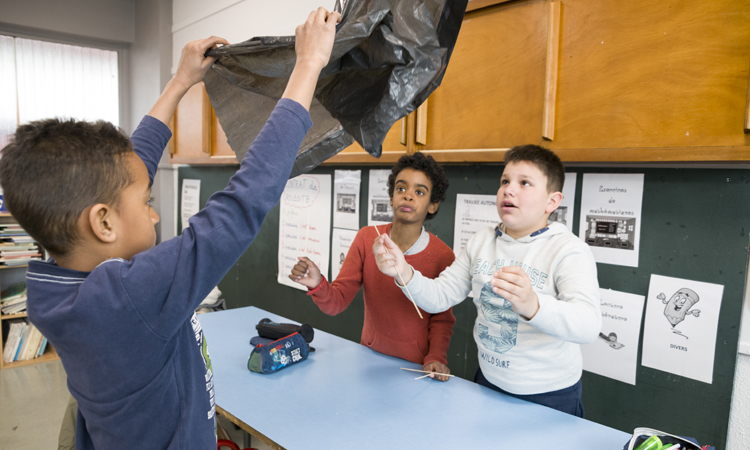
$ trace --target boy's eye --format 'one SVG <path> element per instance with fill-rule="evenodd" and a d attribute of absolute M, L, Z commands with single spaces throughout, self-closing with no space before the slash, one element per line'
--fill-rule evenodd
<path fill-rule="evenodd" d="M 147 203 L 149 206 L 153 206 L 153 203 L 155 199 L 154 197 L 150 197 Z"/>
<path fill-rule="evenodd" d="M 405 189 L 402 187 L 397 187 L 396 190 L 400 192 L 400 191 L 404 191 Z"/>
<path fill-rule="evenodd" d="M 416 193 L 421 196 L 422 195 L 424 195 L 424 192 L 421 190 L 417 190 Z"/>
<path fill-rule="evenodd" d="M 509 184 L 508 180 L 501 180 L 501 185 L 505 185 Z"/>
<path fill-rule="evenodd" d="M 523 180 L 522 185 L 530 186 L 531 185 L 528 181 L 524 181 Z"/>

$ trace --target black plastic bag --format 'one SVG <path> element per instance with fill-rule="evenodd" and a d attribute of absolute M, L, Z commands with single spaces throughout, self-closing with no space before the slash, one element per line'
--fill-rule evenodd
<path fill-rule="evenodd" d="M 314 124 L 301 145 L 291 177 L 307 172 L 356 141 L 371 155 L 380 157 L 385 136 L 395 122 L 413 111 L 440 85 L 457 38 L 468 0 L 348 0 L 343 9 L 341 22 L 338 26 L 330 62 L 322 71 L 310 110 Z M 258 134 L 284 90 L 295 63 L 294 36 L 279 37 L 256 37 L 244 42 L 214 49 L 207 54 L 220 57 L 204 79 L 209 97 L 230 145 L 240 161 Z"/>

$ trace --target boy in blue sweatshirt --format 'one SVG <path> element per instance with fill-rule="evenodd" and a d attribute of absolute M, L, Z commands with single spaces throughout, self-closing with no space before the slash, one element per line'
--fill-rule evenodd
<path fill-rule="evenodd" d="M 582 358 L 579 344 L 589 343 L 597 338 L 601 325 L 600 301 L 596 265 L 589 247 L 559 223 L 547 224 L 549 216 L 561 203 L 565 169 L 556 154 L 547 149 L 533 145 L 513 147 L 505 156 L 505 165 L 500 181 L 496 202 L 501 224 L 478 231 L 469 241 L 454 263 L 432 281 L 406 263 L 400 250 L 386 234 L 376 239 L 373 250 L 379 269 L 392 278 L 398 269 L 418 306 L 433 314 L 447 309 L 461 302 L 472 292 L 478 313 L 474 329 L 474 337 L 478 347 L 479 368 L 474 381 L 490 388 L 521 399 L 540 404 L 580 417 L 584 415 L 581 393 Z"/>
<path fill-rule="evenodd" d="M 54 258 L 48 261 L 30 263 L 27 275 L 29 318 L 57 349 L 67 373 L 69 390 L 78 402 L 76 449 L 206 449 L 217 448 L 213 377 L 206 342 L 194 310 L 245 251 L 257 233 L 267 212 L 277 204 L 289 175 L 302 140 L 312 123 L 308 111 L 319 73 L 328 62 L 339 15 L 319 7 L 297 31 L 297 61 L 283 96 L 225 190 L 213 195 L 180 236 L 156 246 L 154 225 L 160 220 L 150 205 L 150 188 L 160 157 L 171 135 L 167 124 L 184 93 L 202 78 L 215 59 L 204 57 L 205 52 L 217 44 L 228 44 L 224 39 L 213 37 L 188 43 L 183 50 L 177 72 L 129 140 L 111 124 L 48 119 L 19 127 L 12 143 L 3 150 L 0 172 L 6 203 L 18 221 Z"/>

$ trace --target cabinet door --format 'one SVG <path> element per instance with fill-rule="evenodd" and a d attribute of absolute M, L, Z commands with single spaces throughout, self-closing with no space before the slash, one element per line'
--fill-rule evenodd
<path fill-rule="evenodd" d="M 170 158 L 170 163 L 193 163 L 208 159 L 211 149 L 211 108 L 209 99 L 202 82 L 200 82 L 190 88 L 181 100 L 176 109 L 174 116 L 173 143 Z"/>
<path fill-rule="evenodd" d="M 731 154 L 749 156 L 750 137 L 743 132 L 750 66 L 750 0 L 688 0 L 677 2 L 638 0 L 623 2 L 565 0 L 562 19 L 556 134 L 551 147 L 559 149 L 598 149 L 593 151 L 567 152 L 568 160 L 732 160 Z"/>
<path fill-rule="evenodd" d="M 417 147 L 422 150 L 476 150 L 505 148 L 515 145 L 541 141 L 541 137 L 545 82 L 545 68 L 547 49 L 548 0 L 526 0 L 492 6 L 467 13 L 442 84 L 430 97 L 426 115 L 426 144 Z"/>
<path fill-rule="evenodd" d="M 234 164 L 238 163 L 234 152 L 227 142 L 227 138 L 212 107 L 212 137 L 210 158 L 215 161 L 220 161 L 229 164 Z"/>

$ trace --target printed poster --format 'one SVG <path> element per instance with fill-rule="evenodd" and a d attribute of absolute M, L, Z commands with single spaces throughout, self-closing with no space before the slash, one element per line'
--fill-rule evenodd
<path fill-rule="evenodd" d="M 393 211 L 390 202 L 390 198 L 388 194 L 388 177 L 391 173 L 391 169 L 381 170 L 372 169 L 369 174 L 368 197 L 368 226 L 373 225 L 380 225 L 389 223 L 393 221 Z"/>
<path fill-rule="evenodd" d="M 577 178 L 577 173 L 565 173 L 565 179 L 562 192 L 563 198 L 557 209 L 551 213 L 548 219 L 548 223 L 557 222 L 561 223 L 567 227 L 569 231 L 573 232 L 573 215 L 574 209 Z"/>
<path fill-rule="evenodd" d="M 598 337 L 593 343 L 581 346 L 583 361 L 583 369 L 593 373 L 633 385 L 636 384 L 637 357 L 640 340 L 640 328 L 645 300 L 644 296 L 604 289 L 600 289 L 601 301 L 602 327 Z"/>
<path fill-rule="evenodd" d="M 657 275 L 651 275 L 647 301 L 643 344 L 642 365 L 707 383 L 712 384 L 716 339 L 720 310 L 724 287 L 720 285 Z"/>
<path fill-rule="evenodd" d="M 597 262 L 634 267 L 638 267 L 642 203 L 644 174 L 584 174 L 583 180 L 579 232 L 579 237 L 588 244 Z"/>
<path fill-rule="evenodd" d="M 183 229 L 189 227 L 189 219 L 199 211 L 200 207 L 200 189 L 201 179 L 183 179 L 181 203 L 181 222 Z"/>
<path fill-rule="evenodd" d="M 497 226 L 500 222 L 496 204 L 496 195 L 491 195 L 457 194 L 456 199 L 456 204 L 453 249 L 457 257 L 465 247 L 469 239 L 478 231 L 484 228 Z"/>
<path fill-rule="evenodd" d="M 278 255 L 278 283 L 306 291 L 306 287 L 292 281 L 288 277 L 299 256 L 306 256 L 320 268 L 321 273 L 327 276 L 329 264 L 331 201 L 331 176 L 304 174 L 288 180 L 280 201 L 279 246 Z"/>
<path fill-rule="evenodd" d="M 359 215 L 361 175 L 361 170 L 335 170 L 334 181 L 334 203 L 333 226 L 336 228 L 343 228 L 353 230 L 359 230 Z"/>
<path fill-rule="evenodd" d="M 330 281 L 332 282 L 336 279 L 351 246 L 358 231 L 334 228 L 331 247 L 331 276 Z"/>

